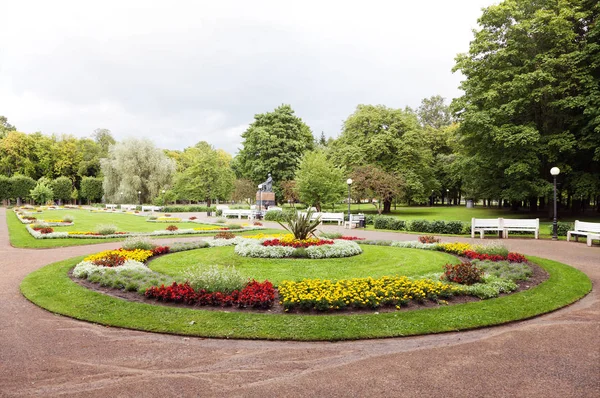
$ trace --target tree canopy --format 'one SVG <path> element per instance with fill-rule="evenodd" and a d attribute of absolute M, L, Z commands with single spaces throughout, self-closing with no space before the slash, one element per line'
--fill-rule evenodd
<path fill-rule="evenodd" d="M 310 128 L 298 117 L 294 113 L 290 105 L 281 105 L 272 112 L 254 115 L 254 121 L 242 135 L 243 140 L 242 147 L 234 161 L 234 169 L 239 177 L 248 179 L 258 184 L 264 181 L 271 172 L 274 182 L 274 190 L 279 200 L 282 199 L 280 185 L 281 181 L 292 180 L 298 167 L 303 154 L 307 151 L 314 148 L 314 139 Z"/>
<path fill-rule="evenodd" d="M 138 203 L 138 198 L 144 203 L 149 203 L 163 189 L 168 188 L 171 184 L 175 169 L 175 164 L 171 159 L 167 158 L 163 151 L 155 147 L 149 139 L 127 139 L 110 147 L 108 157 L 101 159 L 101 168 L 104 176 L 103 189 L 107 201 L 120 203 L 127 202 Z"/>
<path fill-rule="evenodd" d="M 581 187 L 586 195 L 591 191 L 600 192 L 600 28 L 597 23 L 600 7 L 597 2 L 585 0 L 506 0 L 502 3 L 485 8 L 479 22 L 482 28 L 476 32 L 468 53 L 459 55 L 454 70 L 461 72 L 467 78 L 460 84 L 465 94 L 454 101 L 453 105 L 458 114 L 463 147 L 465 152 L 464 176 L 472 195 L 518 200 L 545 195 L 549 191 L 550 167 L 561 167 L 564 184 L 575 195 Z M 596 181 L 595 188 L 590 188 L 588 183 L 575 183 L 576 179 L 580 181 Z"/>
<path fill-rule="evenodd" d="M 316 207 L 317 211 L 321 211 L 321 206 L 337 203 L 343 198 L 346 188 L 345 177 L 344 179 L 345 171 L 341 168 L 335 166 L 332 162 L 328 160 L 325 153 L 321 151 L 315 151 L 311 152 L 307 152 L 302 159 L 296 175 L 296 184 L 298 193 L 301 201 L 307 205 Z"/>

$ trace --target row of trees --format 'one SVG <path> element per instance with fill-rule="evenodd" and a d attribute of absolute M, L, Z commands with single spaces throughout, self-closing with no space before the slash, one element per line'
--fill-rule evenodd
<path fill-rule="evenodd" d="M 93 177 L 84 177 L 81 182 L 79 190 L 73 187 L 72 182 L 69 178 L 63 176 L 52 180 L 45 177 L 42 177 L 37 181 L 30 177 L 18 174 L 11 177 L 0 175 L 0 201 L 6 202 L 12 199 L 19 205 L 25 200 L 30 199 L 39 204 L 45 204 L 51 201 L 56 201 L 62 203 L 76 202 L 80 199 L 90 202 L 95 202 L 101 200 L 103 194 L 102 183 L 101 179 Z"/>

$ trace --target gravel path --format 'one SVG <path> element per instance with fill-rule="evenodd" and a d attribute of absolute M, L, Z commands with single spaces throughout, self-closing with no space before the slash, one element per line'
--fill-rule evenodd
<path fill-rule="evenodd" d="M 585 272 L 593 281 L 594 289 L 588 296 L 571 306 L 531 320 L 473 331 L 416 337 L 330 343 L 278 342 L 207 339 L 155 334 L 100 326 L 52 314 L 28 302 L 19 292 L 19 283 L 29 273 L 51 262 L 118 246 L 114 243 L 66 248 L 33 250 L 12 248 L 9 243 L 4 207 L 0 210 L 0 396 L 84 396 L 88 397 L 179 396 L 343 397 L 347 396 L 424 397 L 600 397 L 600 295 L 597 287 L 600 280 L 600 248 L 575 243 L 510 239 L 503 242 L 513 251 L 554 259 L 571 265 Z M 415 235 L 352 230 L 352 234 L 377 239 L 415 239 Z M 444 241 L 471 241 L 471 239 L 443 238 Z M 328 230 L 344 230 L 339 227 L 324 227 Z"/>

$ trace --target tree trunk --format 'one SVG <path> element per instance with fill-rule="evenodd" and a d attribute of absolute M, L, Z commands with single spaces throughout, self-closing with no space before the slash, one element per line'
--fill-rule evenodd
<path fill-rule="evenodd" d="M 539 209 L 542 211 L 544 211 L 546 206 L 545 197 L 541 196 L 543 197 L 539 197 Z"/>
<path fill-rule="evenodd" d="M 514 200 L 512 201 L 511 202 L 511 210 L 513 211 L 517 211 L 519 208 L 519 201 Z"/>
<path fill-rule="evenodd" d="M 531 197 L 529 198 L 530 208 L 529 206 L 530 213 L 535 213 L 539 210 L 538 209 L 537 197 Z"/>
<path fill-rule="evenodd" d="M 383 211 L 383 213 L 388 214 L 386 213 L 391 213 L 391 200 L 385 200 L 383 204 L 384 204 Z"/>

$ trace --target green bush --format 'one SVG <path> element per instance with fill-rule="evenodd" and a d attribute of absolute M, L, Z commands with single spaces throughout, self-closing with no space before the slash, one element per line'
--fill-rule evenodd
<path fill-rule="evenodd" d="M 473 248 L 474 251 L 479 254 L 496 255 L 507 257 L 509 252 L 507 248 L 501 244 L 497 243 L 490 243 L 492 244 L 480 245 L 475 245 Z"/>
<path fill-rule="evenodd" d="M 163 212 L 167 213 L 184 212 L 206 212 L 210 211 L 211 212 L 216 211 L 216 207 L 210 206 L 212 207 L 201 206 L 197 205 L 179 206 L 169 205 L 171 206 L 166 206 L 163 208 Z"/>
<path fill-rule="evenodd" d="M 512 263 L 508 261 L 498 261 L 496 262 L 488 260 L 483 261 L 477 260 L 472 260 L 472 263 L 484 271 L 486 275 L 492 275 L 499 278 L 514 281 L 519 281 L 526 280 L 533 275 L 532 269 L 525 263 Z"/>
<path fill-rule="evenodd" d="M 123 242 L 122 247 L 123 249 L 130 250 L 140 249 L 145 250 L 153 250 L 156 245 L 152 243 L 148 237 L 140 236 L 135 236 L 133 237 L 129 237 Z"/>
<path fill-rule="evenodd" d="M 410 222 L 409 229 L 410 231 L 414 232 L 435 233 L 432 228 L 431 226 L 431 222 L 427 220 L 413 220 Z"/>
<path fill-rule="evenodd" d="M 390 229 L 390 222 L 395 219 L 393 217 L 383 216 L 377 216 L 375 217 L 374 218 L 374 225 L 375 229 Z"/>
<path fill-rule="evenodd" d="M 560 236 L 566 236 L 568 231 L 570 231 L 574 229 L 574 223 L 562 222 L 558 222 L 557 225 L 557 235 Z M 550 226 L 550 234 L 552 234 L 553 233 L 552 226 Z"/>
<path fill-rule="evenodd" d="M 446 223 L 445 229 L 445 233 L 450 234 L 455 234 L 457 235 L 463 233 L 464 227 L 463 223 L 460 221 L 450 221 Z"/>
<path fill-rule="evenodd" d="M 468 285 L 472 285 L 481 281 L 484 274 L 484 271 L 480 269 L 474 264 L 470 262 L 465 262 L 458 264 L 446 264 L 444 270 L 444 274 L 442 275 L 442 279 L 452 282 L 460 284 Z"/>
<path fill-rule="evenodd" d="M 282 211 L 273 210 L 271 211 L 267 211 L 264 217 L 265 222 L 266 221 L 272 221 L 285 222 L 289 220 L 296 215 L 296 211 L 293 209 L 286 209 Z"/>
<path fill-rule="evenodd" d="M 394 230 L 406 230 L 406 221 L 394 218 L 389 221 L 389 229 Z"/>

